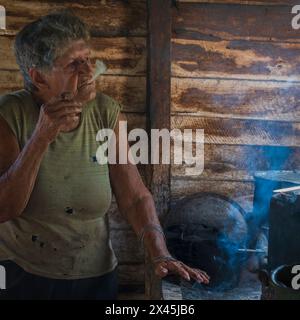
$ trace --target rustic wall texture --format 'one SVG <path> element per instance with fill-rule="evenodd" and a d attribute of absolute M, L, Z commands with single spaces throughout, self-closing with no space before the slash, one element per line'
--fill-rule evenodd
<path fill-rule="evenodd" d="M 172 126 L 182 128 L 205 128 L 205 171 L 200 177 L 185 176 L 184 167 L 172 166 L 171 192 L 173 199 L 195 192 L 210 191 L 225 195 L 235 199 L 248 211 L 252 211 L 253 186 L 253 173 L 258 170 L 283 169 L 300 169 L 300 148 L 300 111 L 299 103 L 300 91 L 300 32 L 292 29 L 291 22 L 291 7 L 298 1 L 282 0 L 249 1 L 237 0 L 194 1 L 179 0 L 177 7 L 173 9 L 172 37 Z"/>
<path fill-rule="evenodd" d="M 171 166 L 171 194 L 173 201 L 188 194 L 204 191 L 216 192 L 234 198 L 247 210 L 251 210 L 253 191 L 253 173 L 257 170 L 282 169 L 300 169 L 299 111 L 300 85 L 300 33 L 291 28 L 291 6 L 298 1 L 270 0 L 262 1 L 224 0 L 196 1 L 179 0 L 172 10 L 172 41 L 171 64 L 171 123 L 173 128 L 205 128 L 205 172 L 199 177 L 185 176 L 184 166 Z M 130 122 L 130 127 L 144 127 L 146 120 L 146 99 L 147 11 L 146 0 L 18 1 L 5 0 L 0 2 L 7 9 L 7 31 L 0 30 L 0 94 L 22 88 L 22 79 L 13 56 L 12 45 L 16 32 L 25 24 L 55 9 L 70 8 L 87 22 L 92 31 L 93 57 L 101 59 L 108 65 L 108 72 L 98 80 L 98 88 L 116 99 L 122 104 Z M 120 277 L 122 283 L 141 284 L 144 280 L 144 257 L 138 246 L 135 236 L 126 222 L 119 214 L 114 203 L 110 210 L 113 243 L 120 262 Z M 282 154 L 288 155 L 279 163 L 276 159 L 282 159 Z"/>

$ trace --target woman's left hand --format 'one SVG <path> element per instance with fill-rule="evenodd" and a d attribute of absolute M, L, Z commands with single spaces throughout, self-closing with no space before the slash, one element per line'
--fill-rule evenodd
<path fill-rule="evenodd" d="M 180 276 L 186 280 L 189 281 L 192 279 L 200 283 L 208 284 L 210 279 L 210 278 L 207 274 L 207 273 L 199 269 L 189 267 L 182 262 L 177 260 L 175 261 L 172 260 L 168 261 L 164 261 L 156 262 L 154 266 L 155 274 L 160 277 L 162 278 L 169 274 L 176 274 Z"/>

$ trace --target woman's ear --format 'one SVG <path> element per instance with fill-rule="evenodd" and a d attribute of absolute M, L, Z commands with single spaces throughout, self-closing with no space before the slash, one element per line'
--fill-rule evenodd
<path fill-rule="evenodd" d="M 37 88 L 42 91 L 50 88 L 47 82 L 45 77 L 42 75 L 40 71 L 39 71 L 35 68 L 30 68 L 29 70 L 29 74 L 31 78 L 33 83 L 36 87 Z"/>

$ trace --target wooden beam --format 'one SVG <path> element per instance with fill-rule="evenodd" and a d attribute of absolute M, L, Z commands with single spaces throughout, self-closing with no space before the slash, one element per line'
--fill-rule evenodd
<path fill-rule="evenodd" d="M 146 76 L 146 37 L 91 37 L 90 41 L 91 51 L 91 60 L 99 59 L 103 61 L 108 67 L 105 73 L 106 75 L 139 76 Z M 0 35 L 0 55 L 2 59 L 0 61 L 0 69 L 11 70 L 19 70 L 15 57 L 13 48 L 15 37 L 13 37 Z"/>
<path fill-rule="evenodd" d="M 300 81 L 299 71 L 300 67 L 299 59 L 300 49 L 300 43 L 275 42 L 266 41 L 228 40 L 202 40 L 192 39 L 174 38 L 172 41 L 172 75 L 176 77 L 196 78 L 224 78 L 241 79 L 287 81 Z"/>
<path fill-rule="evenodd" d="M 68 8 L 82 19 L 90 27 L 91 35 L 100 37 L 123 36 L 145 36 L 146 32 L 146 0 L 136 0 L 118 1 L 112 0 L 102 1 L 96 0 L 74 1 L 38 1 L 34 0 L 22 1 L 17 0 L 13 1 L 9 0 L 2 0 L 1 3 L 6 9 L 7 19 L 7 30 L 4 32 L 0 32 L 0 34 L 14 35 L 25 25 L 49 13 L 50 12 Z"/>
<path fill-rule="evenodd" d="M 172 128 L 183 130 L 186 129 L 204 129 L 205 135 L 204 143 L 213 144 L 244 145 L 271 146 L 300 147 L 300 122 L 291 122 L 251 120 L 233 119 L 194 116 L 188 115 L 177 115 L 171 117 L 172 124 Z"/>
<path fill-rule="evenodd" d="M 182 165 L 172 165 L 172 179 L 185 178 L 196 181 L 200 184 L 202 180 L 217 181 L 241 181 L 245 182 L 254 181 L 254 175 L 256 171 L 279 170 L 300 170 L 300 148 L 294 147 L 266 146 L 237 145 L 205 144 L 204 147 L 204 171 L 199 175 L 190 175 L 186 172 L 186 168 L 193 167 L 186 164 Z M 193 149 L 194 155 L 196 151 L 196 147 L 194 145 Z"/>
<path fill-rule="evenodd" d="M 291 21 L 294 15 L 291 14 L 292 5 L 279 6 L 253 5 L 248 6 L 235 4 L 235 5 L 206 3 L 178 3 L 178 9 L 173 9 L 173 19 L 172 26 L 174 38 L 180 38 L 196 40 L 202 40 L 219 41 L 226 40 L 230 41 L 237 40 L 256 41 L 254 40 L 274 42 L 277 41 L 283 42 L 299 42 L 299 31 L 292 28 Z"/>
<path fill-rule="evenodd" d="M 265 81 L 241 80 L 208 79 L 186 78 L 172 78 L 172 113 L 177 114 L 188 113 L 196 115 L 199 117 L 228 118 L 232 119 L 259 120 L 283 121 L 292 122 L 299 121 L 300 109 L 299 101 L 300 99 L 300 82 Z"/>
<path fill-rule="evenodd" d="M 148 0 L 148 55 L 147 98 L 147 102 L 149 117 L 149 129 L 161 129 L 163 128 L 170 129 L 170 105 L 171 85 L 170 81 L 171 75 L 171 13 L 172 0 Z M 149 166 L 149 186 L 154 198 L 160 219 L 162 219 L 168 210 L 170 199 L 170 165 L 161 165 Z M 146 297 L 150 299 L 161 299 L 162 295 L 161 290 L 161 281 L 154 275 L 149 261 L 146 261 Z"/>

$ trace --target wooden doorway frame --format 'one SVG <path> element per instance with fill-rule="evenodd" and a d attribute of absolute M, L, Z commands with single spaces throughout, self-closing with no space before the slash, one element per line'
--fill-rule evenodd
<path fill-rule="evenodd" d="M 171 39 L 172 33 L 171 28 L 172 4 L 172 0 L 147 0 L 147 10 L 148 14 L 147 23 L 148 30 L 147 45 L 148 49 L 147 64 L 147 105 L 148 133 L 152 129 L 166 129 L 170 130 L 171 116 Z M 147 171 L 147 183 L 153 195 L 157 212 L 161 221 L 168 211 L 170 204 L 170 165 L 162 164 L 150 165 Z M 154 274 L 149 259 L 146 254 L 145 292 L 148 299 L 162 299 L 161 281 Z"/>

